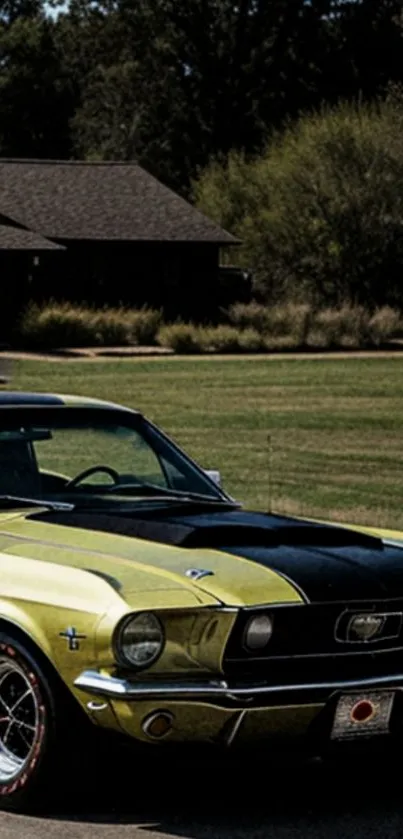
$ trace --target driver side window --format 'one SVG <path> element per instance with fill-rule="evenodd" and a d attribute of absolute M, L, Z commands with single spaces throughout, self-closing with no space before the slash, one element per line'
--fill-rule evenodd
<path fill-rule="evenodd" d="M 122 427 L 108 428 L 89 427 L 85 428 L 57 428 L 52 430 L 51 439 L 37 442 L 34 447 L 40 471 L 71 480 L 84 471 L 97 467 L 108 467 L 118 472 L 120 483 L 150 482 L 163 486 L 167 485 L 164 472 L 157 457 L 151 448 L 135 430 Z M 101 471 L 95 472 L 82 480 L 79 486 L 86 487 L 111 486 L 114 479 Z"/>

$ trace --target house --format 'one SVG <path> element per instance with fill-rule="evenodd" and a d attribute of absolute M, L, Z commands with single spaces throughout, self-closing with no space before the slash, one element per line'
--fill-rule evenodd
<path fill-rule="evenodd" d="M 209 320 L 223 303 L 218 276 L 220 249 L 238 244 L 238 240 L 217 225 L 135 163 L 0 159 L 0 268 L 3 281 L 3 304 L 0 328 L 11 322 L 28 298 L 41 302 L 51 298 L 102 305 L 147 305 L 164 309 L 166 316 Z"/>

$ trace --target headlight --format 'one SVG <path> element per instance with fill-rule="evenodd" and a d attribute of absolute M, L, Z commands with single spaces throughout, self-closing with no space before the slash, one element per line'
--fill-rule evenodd
<path fill-rule="evenodd" d="M 251 618 L 246 626 L 244 634 L 244 646 L 251 651 L 263 649 L 268 644 L 273 632 L 273 618 L 267 615 L 261 615 L 256 617 Z"/>
<path fill-rule="evenodd" d="M 159 620 L 155 614 L 148 612 L 129 617 L 123 624 L 120 629 L 116 641 L 116 649 L 119 658 L 123 660 L 125 664 L 138 668 L 142 668 L 150 666 L 160 655 L 164 647 L 165 642 L 163 629 Z"/>

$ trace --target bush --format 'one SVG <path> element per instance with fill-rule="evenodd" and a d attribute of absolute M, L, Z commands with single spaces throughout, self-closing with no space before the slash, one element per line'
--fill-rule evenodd
<path fill-rule="evenodd" d="M 252 328 L 262 335 L 270 329 L 270 310 L 266 305 L 260 304 L 256 301 L 248 303 L 236 303 L 230 306 L 226 314 L 230 322 L 234 325 L 242 329 L 248 328 Z"/>
<path fill-rule="evenodd" d="M 253 353 L 267 350 L 267 346 L 263 336 L 255 329 L 251 327 L 240 331 L 239 334 L 239 346 L 242 351 Z"/>
<path fill-rule="evenodd" d="M 228 310 L 227 315 L 231 323 L 241 328 L 241 336 L 251 330 L 255 337 L 251 339 L 255 351 L 263 348 L 267 350 L 300 349 L 306 346 L 323 349 L 348 348 L 361 348 L 379 345 L 403 334 L 403 320 L 399 311 L 390 307 L 379 308 L 373 315 L 366 307 L 346 304 L 332 308 L 316 309 L 308 304 L 297 304 L 293 303 L 273 306 L 265 306 L 254 301 L 250 304 L 235 304 Z M 240 348 L 244 345 L 240 336 Z"/>
<path fill-rule="evenodd" d="M 50 301 L 45 307 L 31 303 L 23 314 L 17 329 L 17 341 L 27 348 L 42 349 L 87 346 L 105 346 L 144 345 L 155 344 L 156 335 L 162 319 L 161 312 L 146 308 L 135 310 L 115 308 L 96 310 L 88 307 Z"/>
<path fill-rule="evenodd" d="M 42 308 L 35 304 L 31 304 L 22 316 L 17 333 L 17 338 L 24 347 L 35 349 L 84 346 L 98 343 L 93 324 L 85 311 L 81 309 L 75 309 L 67 304 L 52 305 Z"/>
<path fill-rule="evenodd" d="M 172 349 L 176 352 L 185 354 L 196 353 L 233 353 L 266 351 L 266 344 L 264 338 L 254 329 L 238 329 L 232 326 L 224 325 L 205 327 L 198 326 L 188 323 L 178 323 L 162 327 L 158 336 L 159 343 Z"/>
<path fill-rule="evenodd" d="M 220 353 L 227 353 L 238 352 L 240 348 L 240 330 L 232 326 L 224 325 L 202 329 L 202 333 L 201 340 L 208 351 Z"/>
<path fill-rule="evenodd" d="M 127 345 L 149 345 L 156 342 L 181 354 L 208 353 L 247 353 L 302 349 L 306 346 L 319 349 L 352 348 L 378 346 L 403 334 L 403 320 L 399 311 L 388 307 L 379 308 L 373 313 L 361 306 L 343 306 L 316 310 L 305 304 L 292 304 L 265 307 L 255 303 L 249 305 L 237 304 L 229 309 L 228 316 L 232 323 L 203 327 L 190 323 L 179 322 L 161 325 L 161 313 L 147 309 L 136 310 L 116 309 L 95 310 L 63 303 L 51 303 L 43 308 L 33 304 L 28 307 L 21 321 L 17 338 L 20 345 L 28 349 L 54 349 L 66 347 Z"/>
<path fill-rule="evenodd" d="M 378 346 L 386 341 L 401 337 L 403 330 L 403 321 L 400 313 L 390 307 L 386 306 L 376 310 L 369 322 L 369 331 L 372 343 Z"/>
<path fill-rule="evenodd" d="M 201 328 L 189 323 L 178 322 L 173 324 L 163 326 L 159 331 L 157 337 L 158 343 L 162 346 L 170 348 L 175 352 L 179 353 L 190 354 L 202 352 L 203 343 L 201 339 Z"/>
<path fill-rule="evenodd" d="M 231 323 L 243 329 L 250 328 L 255 329 L 261 336 L 268 336 L 272 339 L 277 336 L 282 337 L 289 335 L 293 346 L 305 345 L 312 315 L 312 307 L 308 304 L 301 304 L 291 303 L 273 306 L 262 305 L 253 300 L 250 304 L 236 303 L 229 308 L 227 315 Z"/>
<path fill-rule="evenodd" d="M 313 303 L 316 307 L 341 306 L 346 302 L 372 308 L 403 305 L 402 273 L 403 269 L 402 207 L 403 179 L 403 103 L 397 96 L 367 105 L 341 105 L 302 118 L 274 138 L 264 153 L 253 160 L 246 160 L 242 154 L 231 152 L 224 164 L 214 160 L 192 187 L 197 207 L 244 241 L 237 255 L 238 264 L 252 270 L 256 290 L 262 299 L 272 304 L 288 299 Z"/>
<path fill-rule="evenodd" d="M 162 310 L 154 310 L 146 307 L 136 310 L 127 310 L 125 314 L 125 318 L 131 339 L 131 343 L 143 346 L 152 345 L 156 343 L 158 332 L 162 324 Z"/>
<path fill-rule="evenodd" d="M 308 334 L 308 345 L 332 348 L 347 347 L 355 348 L 364 347 L 370 344 L 369 324 L 370 313 L 362 307 L 345 305 L 339 308 L 319 310 L 312 318 L 311 328 Z"/>
<path fill-rule="evenodd" d="M 119 310 L 110 309 L 112 310 L 102 310 L 93 312 L 89 310 L 87 313 L 88 322 L 91 326 L 92 334 L 92 341 L 93 345 L 106 346 L 124 346 L 130 343 L 130 335 L 128 329 L 128 325 L 123 316 L 123 313 Z"/>

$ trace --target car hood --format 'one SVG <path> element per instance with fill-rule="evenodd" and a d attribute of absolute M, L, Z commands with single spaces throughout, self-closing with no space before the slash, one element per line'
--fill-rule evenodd
<path fill-rule="evenodd" d="M 3 519 L 0 534 L 0 550 L 85 568 L 115 580 L 126 592 L 155 589 L 185 588 L 196 593 L 200 602 L 207 602 L 209 596 L 228 605 L 247 605 L 272 602 L 315 602 L 366 601 L 403 598 L 403 548 L 386 542 L 369 534 L 344 527 L 243 510 L 201 512 L 179 509 L 175 513 L 169 508 L 153 510 L 151 504 L 149 509 L 122 515 L 86 512 L 31 512 Z"/>
<path fill-rule="evenodd" d="M 0 516 L 0 554 L 22 557 L 63 566 L 74 567 L 101 577 L 134 608 L 140 603 L 144 609 L 157 604 L 162 608 L 190 607 L 198 605 L 207 606 L 219 603 L 231 606 L 253 605 L 262 602 L 279 602 L 290 603 L 301 602 L 301 595 L 295 587 L 279 573 L 229 553 L 203 548 L 184 547 L 157 534 L 155 540 L 136 536 L 136 520 L 119 517 L 89 514 L 51 513 L 28 513 Z M 195 568 L 214 569 L 207 585 L 193 573 Z"/>

